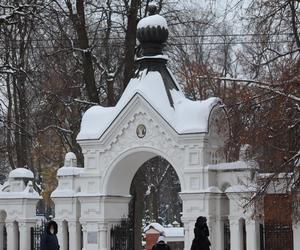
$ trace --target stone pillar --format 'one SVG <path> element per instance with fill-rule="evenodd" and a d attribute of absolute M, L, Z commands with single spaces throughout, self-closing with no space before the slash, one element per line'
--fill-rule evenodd
<path fill-rule="evenodd" d="M 69 235 L 69 249 L 76 250 L 80 250 L 81 245 L 80 243 L 81 235 L 80 228 L 80 224 L 78 222 L 74 221 L 73 222 L 69 222 L 68 225 L 69 231 L 68 229 Z"/>
<path fill-rule="evenodd" d="M 25 222 L 21 222 L 20 224 L 19 222 L 20 241 L 20 245 L 22 248 L 22 250 L 30 250 L 31 248 L 31 229 L 32 223 Z"/>
<path fill-rule="evenodd" d="M 239 250 L 243 249 L 242 246 L 242 229 L 240 226 L 239 220 L 237 218 L 233 218 L 231 219 L 230 220 L 230 242 L 231 250 Z"/>
<path fill-rule="evenodd" d="M 7 249 L 10 250 L 18 250 L 19 240 L 18 233 L 17 229 L 18 230 L 16 223 L 12 222 L 8 222 L 6 223 L 7 235 Z"/>
<path fill-rule="evenodd" d="M 217 229 L 216 226 L 216 218 L 212 216 L 206 216 L 207 220 L 207 224 L 209 231 L 209 239 L 211 243 L 211 249 L 218 250 L 220 250 L 216 248 L 217 241 L 218 236 L 216 234 Z"/>
<path fill-rule="evenodd" d="M 217 217 L 216 219 L 215 226 L 215 234 L 214 234 L 216 238 L 215 239 L 215 250 L 223 250 L 224 248 L 224 221 L 221 217 Z"/>
<path fill-rule="evenodd" d="M 106 224 L 101 224 L 103 223 L 99 224 L 98 228 L 100 236 L 99 235 L 99 240 L 100 250 L 106 250 L 108 249 L 107 244 L 108 232 L 108 228 Z"/>
<path fill-rule="evenodd" d="M 4 236 L 3 238 L 4 234 L 4 227 L 5 225 L 2 221 L 0 224 L 0 250 L 3 250 L 4 248 Z"/>
<path fill-rule="evenodd" d="M 296 250 L 300 249 L 300 224 L 299 222 L 297 223 L 293 223 L 293 238 L 294 250 Z"/>
<path fill-rule="evenodd" d="M 190 250 L 192 244 L 193 236 L 193 229 L 190 230 L 190 228 L 192 224 L 192 223 L 189 222 L 191 221 L 183 220 L 183 219 L 182 217 L 182 221 L 184 225 L 184 250 Z"/>
<path fill-rule="evenodd" d="M 254 220 L 248 219 L 250 220 L 246 222 L 246 241 L 247 249 L 256 250 L 260 250 L 260 244 L 259 227 L 259 223 Z"/>
<path fill-rule="evenodd" d="M 207 218 L 208 222 L 208 226 L 210 226 L 209 223 L 209 215 L 208 194 L 206 193 L 197 193 L 199 192 L 191 193 L 187 193 L 181 192 L 180 195 L 183 204 L 182 218 L 181 218 L 183 223 L 184 223 L 185 234 L 184 243 L 184 250 L 190 250 L 194 236 L 194 226 L 196 221 L 199 216 L 203 216 Z"/>
<path fill-rule="evenodd" d="M 63 221 L 57 221 L 58 229 L 57 238 L 58 236 L 58 241 L 60 246 L 60 250 L 67 250 L 67 232 L 65 223 L 67 222 Z"/>
<path fill-rule="evenodd" d="M 83 238 L 83 242 L 82 246 L 83 244 L 83 249 L 86 250 L 87 248 L 87 223 L 83 222 L 81 222 L 82 228 Z"/>

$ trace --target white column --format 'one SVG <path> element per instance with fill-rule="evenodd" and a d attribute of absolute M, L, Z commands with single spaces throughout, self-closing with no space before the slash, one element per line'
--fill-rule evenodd
<path fill-rule="evenodd" d="M 58 241 L 60 246 L 60 250 L 67 250 L 67 246 L 66 242 L 67 238 L 66 232 L 67 234 L 65 227 L 65 222 L 61 221 L 57 221 L 58 229 L 57 238 L 58 236 Z"/>
<path fill-rule="evenodd" d="M 83 249 L 86 250 L 87 248 L 87 223 L 81 222 L 83 235 Z"/>
<path fill-rule="evenodd" d="M 241 250 L 242 248 L 242 234 L 239 221 L 238 219 L 230 219 L 230 240 L 231 250 Z M 253 249 L 248 249 L 251 250 Z"/>
<path fill-rule="evenodd" d="M 108 234 L 107 236 L 108 230 L 107 225 L 105 224 L 99 224 L 99 228 L 100 238 L 99 236 L 100 242 L 99 241 L 100 246 L 100 250 L 107 250 L 107 242 Z"/>
<path fill-rule="evenodd" d="M 296 250 L 300 249 L 300 223 L 294 223 L 293 226 L 293 238 L 294 250 Z"/>
<path fill-rule="evenodd" d="M 3 250 L 4 248 L 4 236 L 3 238 L 4 234 L 4 223 L 1 222 L 0 225 L 0 250 Z"/>
<path fill-rule="evenodd" d="M 10 250 L 18 250 L 18 241 L 19 241 L 17 229 L 16 224 L 12 222 L 8 222 L 7 224 L 6 222 L 7 236 L 7 249 Z"/>
<path fill-rule="evenodd" d="M 215 217 L 210 216 L 206 216 L 207 220 L 207 224 L 209 231 L 209 239 L 211 243 L 211 249 L 218 250 L 220 250 L 216 248 L 217 240 L 216 229 L 217 231 L 216 226 L 216 221 Z"/>
<path fill-rule="evenodd" d="M 246 239 L 247 249 L 256 250 L 260 250 L 260 245 L 259 228 L 259 223 L 253 220 L 249 219 L 250 220 L 246 222 Z"/>
<path fill-rule="evenodd" d="M 184 225 L 184 250 L 190 250 L 194 236 L 193 228 L 194 228 L 195 221 L 193 220 L 194 221 L 188 220 L 184 220 L 186 219 L 182 218 L 182 221 Z"/>
<path fill-rule="evenodd" d="M 219 217 L 216 218 L 215 229 L 215 250 L 223 250 L 224 248 L 224 221 Z"/>
<path fill-rule="evenodd" d="M 20 247 L 22 247 L 22 250 L 30 250 L 31 248 L 31 234 L 30 229 L 32 224 L 30 223 L 23 222 L 19 223 L 20 241 Z"/>
<path fill-rule="evenodd" d="M 80 250 L 80 237 L 81 239 L 80 230 L 80 224 L 75 221 L 68 223 L 69 231 L 69 249 L 72 250 Z"/>

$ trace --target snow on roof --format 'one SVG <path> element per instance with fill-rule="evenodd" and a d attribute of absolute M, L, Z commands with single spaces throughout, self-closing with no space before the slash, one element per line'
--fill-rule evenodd
<path fill-rule="evenodd" d="M 260 179 L 271 178 L 275 177 L 273 178 L 277 179 L 287 179 L 292 177 L 293 175 L 293 173 L 289 172 L 291 173 L 286 173 L 280 172 L 282 173 L 259 173 L 257 177 Z"/>
<path fill-rule="evenodd" d="M 74 197 L 76 194 L 77 193 L 73 190 L 69 189 L 65 190 L 66 189 L 62 190 L 59 190 L 58 189 L 54 190 L 51 194 L 51 198 L 55 198 L 68 197 Z"/>
<path fill-rule="evenodd" d="M 29 199 L 38 199 L 40 198 L 39 194 L 32 188 L 33 187 L 27 186 L 24 191 L 20 192 L 9 192 L 1 191 L 0 194 L 0 199 L 20 199 L 24 198 Z"/>
<path fill-rule="evenodd" d="M 68 152 L 67 154 L 66 152 L 65 159 L 66 160 L 72 160 L 77 159 L 75 154 L 72 152 Z"/>
<path fill-rule="evenodd" d="M 147 27 L 157 27 L 159 26 L 163 28 L 168 29 L 168 27 L 166 19 L 160 15 L 156 14 L 144 18 L 140 20 L 137 26 L 137 29 L 139 29 Z"/>
<path fill-rule="evenodd" d="M 225 191 L 225 193 L 241 193 L 254 192 L 257 190 L 252 186 L 239 185 L 236 185 L 228 187 Z"/>
<path fill-rule="evenodd" d="M 251 169 L 251 166 L 244 161 L 234 161 L 236 162 L 222 163 L 209 165 L 207 166 L 208 170 L 215 171 L 225 171 L 240 170 L 244 170 Z"/>
<path fill-rule="evenodd" d="M 112 122 L 137 93 L 144 98 L 170 125 L 176 132 L 180 134 L 208 132 L 208 122 L 210 113 L 214 106 L 220 103 L 220 99 L 213 97 L 203 101 L 192 101 L 186 98 L 176 81 L 175 84 L 179 90 L 172 89 L 170 93 L 174 102 L 174 107 L 171 106 L 162 75 L 157 71 L 149 71 L 146 69 L 139 72 L 139 76 L 130 81 L 124 92 L 116 106 L 107 108 L 99 106 L 91 107 L 84 115 L 82 119 L 81 128 L 80 132 L 77 137 L 78 140 L 93 139 L 99 139 Z"/>
<path fill-rule="evenodd" d="M 165 228 L 165 236 L 168 237 L 183 237 L 184 235 L 184 228 L 182 227 L 174 227 L 170 228 Z"/>
<path fill-rule="evenodd" d="M 152 228 L 159 232 L 159 233 L 163 233 L 165 236 L 166 237 L 183 237 L 184 235 L 184 228 L 180 227 L 163 227 L 161 224 L 157 223 L 150 223 L 149 225 L 144 228 L 144 232 L 146 232 L 150 229 Z"/>
<path fill-rule="evenodd" d="M 161 224 L 154 222 L 155 223 L 151 223 L 144 228 L 144 232 L 145 232 L 152 228 L 156 230 L 161 233 L 163 233 L 165 229 Z"/>
<path fill-rule="evenodd" d="M 9 178 L 23 178 L 34 179 L 34 175 L 33 175 L 32 171 L 29 170 L 25 168 L 19 168 L 12 170 L 9 174 Z"/>
<path fill-rule="evenodd" d="M 208 187 L 205 191 L 209 193 L 222 193 L 222 192 L 218 187 L 214 186 L 209 186 L 211 187 Z"/>
<path fill-rule="evenodd" d="M 62 167 L 60 168 L 59 168 L 57 172 L 57 176 L 75 176 L 80 174 L 83 170 L 83 168 L 73 167 Z"/>
<path fill-rule="evenodd" d="M 222 192 L 218 187 L 214 186 L 211 186 L 205 189 L 202 189 L 189 191 L 181 192 L 186 194 L 201 193 L 222 193 Z"/>

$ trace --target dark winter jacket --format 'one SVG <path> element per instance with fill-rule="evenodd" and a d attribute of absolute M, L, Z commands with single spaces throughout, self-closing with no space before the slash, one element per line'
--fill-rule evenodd
<path fill-rule="evenodd" d="M 152 248 L 152 250 L 171 250 L 169 246 L 163 241 L 159 241 L 159 242 L 155 244 Z"/>
<path fill-rule="evenodd" d="M 192 243 L 192 245 L 191 250 L 209 250 L 211 244 L 208 238 L 209 234 L 209 230 L 207 225 L 206 222 L 206 218 L 200 216 L 197 220 L 194 230 L 195 237 Z"/>
<path fill-rule="evenodd" d="M 42 236 L 41 241 L 41 250 L 59 250 L 60 248 L 59 243 L 58 245 L 58 240 L 56 235 L 58 230 L 57 223 L 54 221 L 50 221 L 47 225 L 46 229 Z M 53 226 L 54 228 L 54 233 L 53 235 L 50 231 L 50 227 Z"/>

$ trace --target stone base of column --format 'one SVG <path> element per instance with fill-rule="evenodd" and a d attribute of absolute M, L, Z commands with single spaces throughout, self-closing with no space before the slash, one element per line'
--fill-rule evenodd
<path fill-rule="evenodd" d="M 293 238 L 294 250 L 296 250 L 300 249 L 300 223 L 296 224 L 293 224 Z"/>

